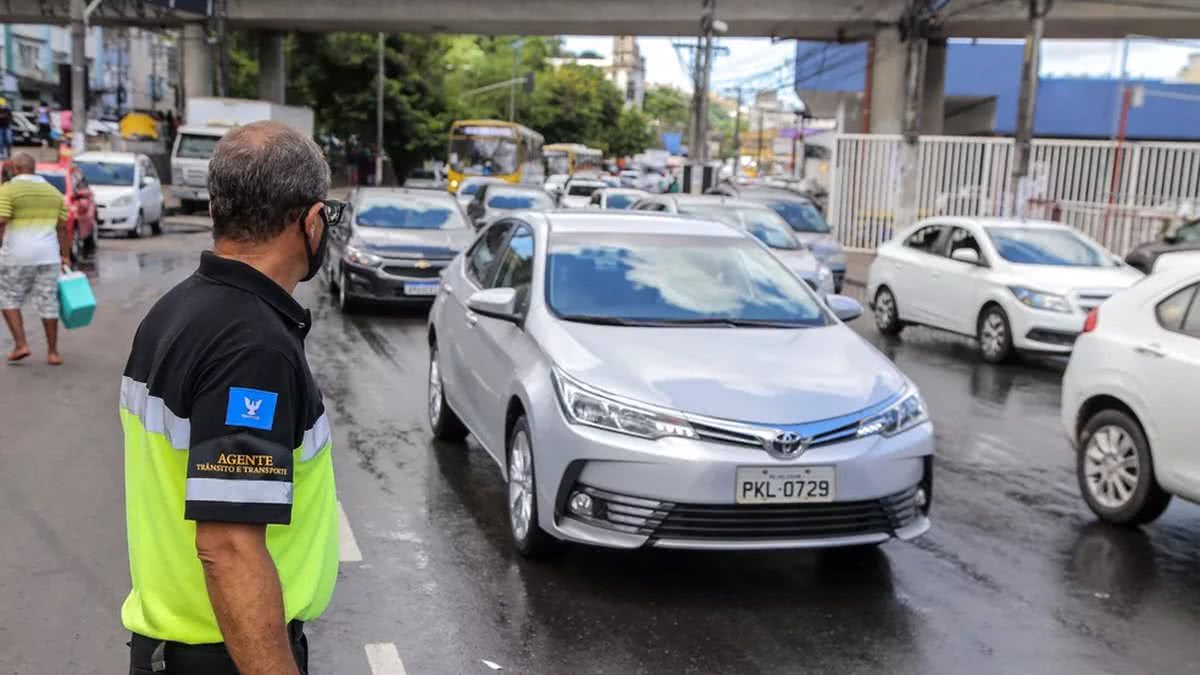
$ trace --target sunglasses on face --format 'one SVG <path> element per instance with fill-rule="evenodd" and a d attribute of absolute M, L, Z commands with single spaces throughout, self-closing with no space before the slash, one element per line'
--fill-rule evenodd
<path fill-rule="evenodd" d="M 346 208 L 346 202 L 334 199 L 326 199 L 322 201 L 321 216 L 326 227 L 336 226 L 340 223 Z"/>

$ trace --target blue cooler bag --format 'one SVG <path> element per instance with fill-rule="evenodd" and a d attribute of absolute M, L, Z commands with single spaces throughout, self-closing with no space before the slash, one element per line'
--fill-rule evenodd
<path fill-rule="evenodd" d="M 90 325 L 96 306 L 95 297 L 85 274 L 81 272 L 68 272 L 59 277 L 58 284 L 58 291 L 60 306 L 60 318 L 65 328 L 72 329 Z"/>

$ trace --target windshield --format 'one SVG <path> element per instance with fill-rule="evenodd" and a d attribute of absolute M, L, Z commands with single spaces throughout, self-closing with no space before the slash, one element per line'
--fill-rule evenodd
<path fill-rule="evenodd" d="M 607 196 L 606 205 L 608 209 L 629 209 L 636 201 L 637 197 L 627 194 L 611 194 Z"/>
<path fill-rule="evenodd" d="M 568 186 L 567 193 L 570 196 L 591 196 L 595 191 L 604 187 L 603 185 L 589 184 L 572 183 Z"/>
<path fill-rule="evenodd" d="M 547 166 L 547 174 L 566 174 L 570 173 L 569 159 L 566 152 L 561 151 L 544 152 Z"/>
<path fill-rule="evenodd" d="M 490 194 L 487 198 L 486 207 L 493 209 L 516 210 L 514 209 L 550 209 L 554 206 L 553 201 L 548 194 L 532 192 L 516 192 L 498 191 Z"/>
<path fill-rule="evenodd" d="M 804 283 L 790 273 L 778 260 L 749 240 L 720 237 L 699 237 L 604 233 L 600 234 L 553 234 L 550 242 L 547 271 L 547 302 L 555 313 L 567 320 L 625 323 L 679 324 L 740 321 L 777 323 L 789 326 L 826 326 L 827 316 Z"/>
<path fill-rule="evenodd" d="M 416 229 L 462 229 L 467 226 L 457 206 L 442 200 L 423 199 L 414 197 L 397 197 L 393 198 L 368 198 L 357 209 L 355 221 L 358 226 L 370 228 Z"/>
<path fill-rule="evenodd" d="M 188 134 L 183 134 L 180 138 L 176 156 L 180 158 L 195 159 L 210 159 L 216 145 L 221 139 L 217 136 Z"/>
<path fill-rule="evenodd" d="M 66 194 L 66 178 L 65 174 L 59 173 L 39 173 L 38 175 L 40 176 L 53 186 L 61 193 Z"/>
<path fill-rule="evenodd" d="M 134 181 L 134 165 L 125 163 L 95 162 L 83 161 L 78 164 L 88 183 L 94 185 L 127 186 L 132 185 Z"/>
<path fill-rule="evenodd" d="M 517 145 L 512 138 L 488 137 L 454 137 L 450 142 L 449 165 L 457 172 L 470 175 L 504 175 L 516 173 L 518 164 L 518 154 Z"/>
<path fill-rule="evenodd" d="M 809 202 L 799 201 L 775 201 L 768 205 L 787 222 L 793 230 L 798 232 L 829 233 L 831 228 L 818 209 Z"/>
<path fill-rule="evenodd" d="M 1066 230 L 1019 227 L 987 227 L 986 230 L 1001 257 L 1010 262 L 1022 264 L 1098 267 L 1116 266 L 1103 249 L 1074 232 Z"/>
<path fill-rule="evenodd" d="M 769 208 L 729 206 L 713 204 L 701 206 L 681 207 L 680 213 L 695 215 L 717 220 L 747 231 L 770 248 L 793 250 L 802 247 L 784 220 Z"/>

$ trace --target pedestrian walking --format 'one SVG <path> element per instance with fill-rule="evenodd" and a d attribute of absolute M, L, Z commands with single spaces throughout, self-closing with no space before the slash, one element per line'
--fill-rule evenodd
<path fill-rule="evenodd" d="M 48 105 L 45 101 L 41 101 L 36 114 L 38 129 L 42 147 L 47 147 L 51 141 L 52 134 L 52 130 L 50 109 Z"/>
<path fill-rule="evenodd" d="M 306 361 L 304 343 L 312 317 L 291 295 L 298 283 L 314 278 L 322 266 L 329 228 L 341 218 L 342 204 L 327 198 L 331 172 L 316 143 L 279 122 L 257 122 L 234 129 L 216 145 L 207 174 L 215 245 L 201 255 L 198 270 L 156 302 L 137 330 L 121 384 L 120 412 L 125 441 L 126 503 L 132 589 L 122 608 L 123 625 L 132 632 L 129 672 L 171 675 L 306 674 L 308 647 L 303 624 L 317 618 L 329 604 L 338 570 L 338 533 L 330 428 L 321 396 Z"/>
<path fill-rule="evenodd" d="M 61 268 L 69 264 L 69 243 L 67 239 L 67 209 L 62 193 L 35 172 L 35 160 L 28 153 L 18 153 L 7 164 L 12 177 L 0 186 L 0 309 L 13 340 L 13 348 L 7 355 L 8 363 L 14 363 L 29 357 L 31 352 L 25 333 L 21 307 L 29 301 L 43 323 L 48 348 L 47 363 L 60 366 L 64 361 L 58 351 L 57 337 L 59 309 L 57 283 Z"/>
<path fill-rule="evenodd" d="M 11 128 L 13 120 L 13 114 L 6 98 L 0 97 L 0 160 L 7 159 L 10 153 L 13 142 L 12 132 Z"/>

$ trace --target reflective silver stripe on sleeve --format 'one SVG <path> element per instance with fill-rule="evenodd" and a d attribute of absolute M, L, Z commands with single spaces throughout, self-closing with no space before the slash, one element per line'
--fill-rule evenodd
<path fill-rule="evenodd" d="M 331 440 L 331 429 L 327 415 L 323 413 L 309 430 L 304 433 L 301 449 L 300 461 L 308 461 L 317 455 Z"/>
<path fill-rule="evenodd" d="M 186 501 L 224 502 L 244 504 L 248 503 L 265 504 L 292 504 L 293 484 L 288 481 L 275 481 L 210 478 L 188 478 L 186 484 Z"/>
<path fill-rule="evenodd" d="M 121 379 L 120 406 L 138 418 L 147 432 L 163 434 L 175 450 L 188 450 L 190 442 L 190 421 L 175 415 L 166 405 L 162 398 L 149 395 L 147 385 L 136 381 L 126 376 Z"/>

